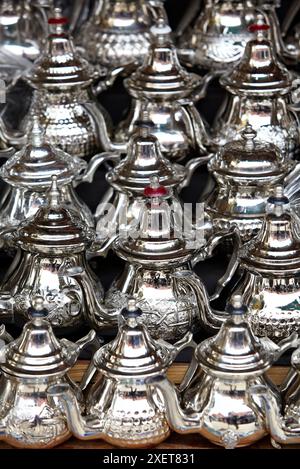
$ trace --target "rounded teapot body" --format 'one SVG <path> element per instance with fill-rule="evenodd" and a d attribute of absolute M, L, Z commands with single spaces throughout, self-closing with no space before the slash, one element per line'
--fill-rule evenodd
<path fill-rule="evenodd" d="M 17 254 L 7 275 L 2 284 L 0 293 L 9 293 L 12 298 L 14 323 L 21 325 L 29 319 L 26 312 L 31 305 L 34 297 L 42 296 L 44 300 L 44 306 L 49 313 L 47 318 L 58 334 L 79 328 L 89 317 L 89 306 L 88 299 L 90 293 L 99 301 L 103 299 L 103 289 L 100 282 L 90 268 L 83 253 L 59 255 L 43 255 L 20 250 Z M 80 284 L 73 276 L 69 275 L 68 269 L 84 269 L 86 277 Z"/>
<path fill-rule="evenodd" d="M 248 30 L 249 25 L 255 22 L 257 18 L 257 14 L 252 1 L 227 2 L 214 0 L 207 2 L 202 13 L 201 13 L 194 26 L 184 35 L 180 45 L 180 50 L 184 59 L 186 58 L 183 50 L 195 51 L 191 60 L 186 60 L 202 68 L 212 70 L 227 69 L 234 66 L 235 63 L 241 59 L 247 42 L 251 39 L 251 34 Z"/>
<path fill-rule="evenodd" d="M 213 133 L 213 138 L 216 143 L 221 146 L 230 141 L 238 139 L 247 121 L 257 133 L 256 140 L 269 143 L 275 144 L 286 157 L 295 158 L 299 144 L 298 120 L 293 112 L 288 110 L 288 102 L 289 98 L 286 96 L 277 97 L 267 96 L 260 96 L 240 96 L 236 95 L 228 97 L 215 121 Z"/>
<path fill-rule="evenodd" d="M 35 449 L 50 448 L 60 444 L 70 438 L 71 434 L 68 429 L 67 423 L 62 409 L 50 403 L 47 397 L 47 389 L 49 385 L 68 383 L 78 399 L 79 391 L 68 377 L 67 375 L 63 376 L 25 378 L 18 378 L 2 373 L 0 380 L 0 416 L 2 427 L 0 430 L 0 438 L 15 447 L 22 448 Z"/>
<path fill-rule="evenodd" d="M 160 396 L 159 391 L 152 386 L 142 382 L 142 378 L 137 379 L 125 377 L 124 381 L 102 375 L 91 389 L 87 397 L 86 413 L 97 417 L 103 422 L 104 430 L 103 439 L 116 446 L 128 448 L 142 448 L 156 445 L 163 441 L 169 436 L 170 432 L 168 421 L 166 416 L 164 403 Z"/>
<path fill-rule="evenodd" d="M 182 338 L 187 332 L 191 331 L 196 332 L 199 328 L 199 308 L 205 308 L 205 299 L 203 296 L 203 303 L 199 304 L 196 293 L 187 284 L 182 282 L 174 276 L 175 272 L 191 270 L 188 264 L 176 268 L 151 268 L 135 266 L 130 264 L 126 264 L 124 271 L 118 279 L 113 283 L 106 296 L 105 301 L 107 307 L 116 310 L 120 310 L 126 305 L 128 298 L 134 296 L 138 306 L 144 313 L 142 319 L 152 337 L 157 339 L 161 338 L 170 342 L 174 342 Z"/>
<path fill-rule="evenodd" d="M 206 204 L 206 211 L 210 216 L 214 227 L 218 230 L 227 229 L 232 226 L 237 226 L 243 243 L 249 240 L 258 233 L 262 225 L 265 215 L 267 200 L 275 184 L 271 185 L 233 185 L 229 182 L 223 181 L 219 181 L 213 172 L 217 180 L 217 185 L 208 198 Z M 277 180 L 277 183 L 282 182 Z"/>
<path fill-rule="evenodd" d="M 34 216 L 40 207 L 46 205 L 47 201 L 46 192 L 47 186 L 42 190 L 34 190 L 30 188 L 20 187 L 16 187 L 7 185 L 6 190 L 2 197 L 0 204 L 1 209 L 0 224 L 0 228 L 6 228 L 10 226 L 17 226 L 23 221 Z M 69 208 L 89 226 L 93 227 L 94 225 L 93 215 L 87 205 L 79 199 L 71 183 L 61 186 L 61 195 L 63 204 Z"/>
<path fill-rule="evenodd" d="M 183 159 L 189 154 L 197 150 L 197 143 L 195 133 L 195 128 L 202 127 L 202 123 L 201 118 L 193 104 L 185 105 L 181 104 L 177 101 L 167 100 L 161 101 L 153 99 L 152 101 L 141 99 L 134 99 L 132 105 L 130 112 L 126 120 L 120 123 L 115 136 L 116 141 L 126 142 L 129 135 L 133 133 L 136 121 L 143 121 L 143 114 L 146 110 L 149 117 L 149 121 L 153 123 L 153 128 L 150 126 L 150 132 L 158 139 L 161 150 L 165 156 L 173 161 L 178 161 Z M 190 112 L 190 107 L 194 107 L 193 112 Z M 196 118 L 200 119 L 196 123 Z"/>
<path fill-rule="evenodd" d="M 267 336 L 272 339 L 278 341 L 288 337 L 294 332 L 300 333 L 300 275 L 278 276 L 270 272 L 268 275 L 244 271 L 243 276 L 234 290 L 234 294 L 238 294 L 242 295 L 244 304 L 248 307 L 248 316 L 254 334 L 258 336 Z"/>
<path fill-rule="evenodd" d="M 203 371 L 198 378 L 197 382 L 192 383 L 184 395 L 183 400 L 184 408 L 189 411 L 202 413 L 202 425 L 199 431 L 202 435 L 213 443 L 229 449 L 250 445 L 263 437 L 267 434 L 263 416 L 250 402 L 247 392 L 252 385 L 259 384 L 270 385 L 266 377 L 260 376 L 249 378 L 236 378 L 232 375 L 226 377 L 220 377 L 209 374 Z M 279 394 L 273 389 L 274 394 L 279 403 Z"/>
<path fill-rule="evenodd" d="M 84 158 L 89 158 L 101 150 L 100 145 L 96 122 L 91 113 L 85 108 L 84 103 L 89 103 L 96 107 L 100 106 L 94 99 L 91 99 L 90 92 L 86 89 L 71 89 L 52 90 L 40 89 L 34 91 L 31 107 L 28 114 L 23 123 L 23 129 L 30 125 L 30 116 L 37 114 L 41 126 L 45 131 L 45 133 L 51 143 L 60 148 L 71 155 Z M 110 126 L 108 115 L 101 106 L 101 111 Z"/>
<path fill-rule="evenodd" d="M 90 60 L 95 63 L 97 62 L 111 69 L 117 67 L 126 65 L 133 62 L 137 63 L 141 63 L 148 50 L 150 43 L 150 38 L 149 29 L 152 22 L 145 0 L 131 1 L 113 1 L 103 0 L 101 10 L 95 13 L 87 23 L 83 26 L 77 42 L 81 44 L 88 53 Z"/>

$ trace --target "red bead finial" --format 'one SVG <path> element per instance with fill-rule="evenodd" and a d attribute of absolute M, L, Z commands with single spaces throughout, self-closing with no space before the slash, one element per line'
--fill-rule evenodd
<path fill-rule="evenodd" d="M 57 18 L 53 17 L 48 19 L 48 24 L 51 25 L 63 25 L 68 24 L 69 21 L 67 17 L 63 17 Z"/>
<path fill-rule="evenodd" d="M 152 176 L 151 179 L 150 185 L 145 188 L 144 191 L 144 196 L 152 198 L 164 196 L 168 194 L 167 188 L 159 184 L 159 180 L 157 176 Z"/>
<path fill-rule="evenodd" d="M 271 28 L 270 27 L 268 24 L 262 23 L 263 24 L 257 23 L 253 23 L 255 24 L 251 24 L 248 28 L 248 30 L 252 33 L 263 31 L 267 31 Z"/>

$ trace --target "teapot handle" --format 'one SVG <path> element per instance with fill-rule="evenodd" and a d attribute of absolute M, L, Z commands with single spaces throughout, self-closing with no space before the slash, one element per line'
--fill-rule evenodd
<path fill-rule="evenodd" d="M 189 331 L 185 336 L 174 344 L 171 344 L 160 338 L 157 342 L 164 346 L 171 352 L 172 356 L 172 360 L 174 361 L 177 355 L 183 350 L 187 348 L 191 348 L 195 350 L 197 345 L 193 339 L 193 334 Z M 198 363 L 195 358 L 194 353 L 190 365 L 187 370 L 179 387 L 180 392 L 186 389 L 194 376 L 198 368 Z"/>
<path fill-rule="evenodd" d="M 100 75 L 100 80 L 95 84 L 91 86 L 92 93 L 97 97 L 101 93 L 112 87 L 116 79 L 122 74 L 127 76 L 134 72 L 139 65 L 135 62 L 130 62 L 126 64 L 115 68 L 111 70 L 106 69 L 105 79 L 101 79 L 101 75 L 103 78 L 103 71 Z"/>
<path fill-rule="evenodd" d="M 148 9 L 152 17 L 154 22 L 156 22 L 160 19 L 164 19 L 166 23 L 168 20 L 165 9 L 164 9 L 162 0 L 150 0 L 145 4 Z"/>
<path fill-rule="evenodd" d="M 1 292 L 0 295 L 0 321 L 4 320 L 12 322 L 13 321 L 14 313 L 14 303 L 13 298 L 10 292 Z"/>
<path fill-rule="evenodd" d="M 189 122 L 192 133 L 194 135 L 194 139 L 199 152 L 203 155 L 207 155 L 208 151 L 206 147 L 208 147 L 211 152 L 216 152 L 218 148 L 209 135 L 201 116 L 195 106 L 191 103 L 183 103 L 181 108 L 183 112 L 185 112 L 187 118 Z"/>
<path fill-rule="evenodd" d="M 9 343 L 13 341 L 14 339 L 6 330 L 5 325 L 2 324 L 0 327 L 0 339 L 7 343 Z"/>
<path fill-rule="evenodd" d="M 116 152 L 104 152 L 95 155 L 92 157 L 87 166 L 82 173 L 81 173 L 74 179 L 73 183 L 75 187 L 84 182 L 92 183 L 96 172 L 99 167 L 105 162 L 110 161 L 115 165 L 119 163 L 120 159 L 120 154 Z"/>
<path fill-rule="evenodd" d="M 235 226 L 228 231 L 221 231 L 214 234 L 210 237 L 207 243 L 204 248 L 202 248 L 196 252 L 194 257 L 192 260 L 192 267 L 194 267 L 198 262 L 207 258 L 211 256 L 214 250 L 220 243 L 222 241 L 228 237 L 233 240 L 233 252 L 229 263 L 225 273 L 222 277 L 218 280 L 216 288 L 214 292 L 210 297 L 210 301 L 214 301 L 218 298 L 225 287 L 231 280 L 234 274 L 237 270 L 239 263 L 239 250 L 241 245 L 241 241 L 239 233 Z"/>

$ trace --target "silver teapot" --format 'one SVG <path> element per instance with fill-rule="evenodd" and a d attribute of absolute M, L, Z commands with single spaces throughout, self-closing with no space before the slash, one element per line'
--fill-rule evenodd
<path fill-rule="evenodd" d="M 217 114 L 212 134 L 212 138 L 216 145 L 222 146 L 229 141 L 236 139 L 247 123 L 251 125 L 257 133 L 258 140 L 275 144 L 287 156 L 292 158 L 296 156 L 299 143 L 299 120 L 293 108 L 293 100 L 298 100 L 296 87 L 297 83 L 290 72 L 278 61 L 273 44 L 266 36 L 269 26 L 261 21 L 252 27 L 257 30 L 257 38 L 248 42 L 242 59 L 232 71 L 220 78 L 220 82 L 229 93 L 224 103 Z"/>
<path fill-rule="evenodd" d="M 98 166 L 103 162 L 118 157 L 107 153 L 95 155 L 88 165 L 84 160 L 68 154 L 48 143 L 38 118 L 34 115 L 32 128 L 27 137 L 28 143 L 18 152 L 12 155 L 0 170 L 0 175 L 7 184 L 4 190 L 0 203 L 0 227 L 5 228 L 18 225 L 22 221 L 34 215 L 37 211 L 46 201 L 46 191 L 51 186 L 52 176 L 56 176 L 61 189 L 61 195 L 64 205 L 74 210 L 81 219 L 90 226 L 94 226 L 94 218 L 86 204 L 76 194 L 74 187 L 82 182 L 91 182 Z"/>
<path fill-rule="evenodd" d="M 70 438 L 71 434 L 61 408 L 51 404 L 47 398 L 46 390 L 51 385 L 68 385 L 72 395 L 77 398 L 82 406 L 83 398 L 80 388 L 68 377 L 68 372 L 75 363 L 82 349 L 95 340 L 95 332 L 91 331 L 88 335 L 74 343 L 64 339 L 58 341 L 54 334 L 50 324 L 46 318 L 47 312 L 43 307 L 43 299 L 37 297 L 28 313 L 30 320 L 24 327 L 20 337 L 6 345 L 1 342 L 0 355 L 0 400 L 1 404 L 0 415 L 0 439 L 18 448 L 50 448 L 59 444 Z"/>
<path fill-rule="evenodd" d="M 181 59 L 187 64 L 210 70 L 226 70 L 235 66 L 242 56 L 247 42 L 252 38 L 252 34 L 248 29 L 251 24 L 257 21 L 258 11 L 254 1 L 250 0 L 245 1 L 237 0 L 230 1 L 220 0 L 206 0 L 199 17 L 196 20 L 193 26 L 188 28 L 184 34 L 180 35 L 179 48 L 179 54 Z"/>
<path fill-rule="evenodd" d="M 77 44 L 88 54 L 90 60 L 94 63 L 99 63 L 111 70 L 134 64 L 136 66 L 142 62 L 149 48 L 150 42 L 150 37 L 149 30 L 158 17 L 162 17 L 166 19 L 166 14 L 163 7 L 163 0 L 97 0 L 92 14 L 90 18 L 81 28 L 76 39 Z"/>
<path fill-rule="evenodd" d="M 252 238 L 261 228 L 265 214 L 267 199 L 277 184 L 285 183 L 289 187 L 290 193 L 294 193 L 295 200 L 298 196 L 295 185 L 298 186 L 298 166 L 292 161 L 284 157 L 276 146 L 257 140 L 257 132 L 248 124 L 242 131 L 240 139 L 226 144 L 219 151 L 208 163 L 208 168 L 216 183 L 215 187 L 205 201 L 206 211 L 213 221 L 214 226 L 218 229 L 226 229 L 226 227 L 235 225 L 239 230 L 242 241 L 246 241 Z"/>
<path fill-rule="evenodd" d="M 300 430 L 299 426 L 300 418 L 299 408 L 300 404 L 299 398 L 300 358 L 300 348 L 298 347 L 293 353 L 291 359 L 291 368 L 286 378 L 281 386 L 282 393 L 285 397 L 283 406 L 278 405 L 278 401 L 274 400 L 273 395 L 269 392 L 268 388 L 261 384 L 253 385 L 249 391 L 249 397 L 252 401 L 255 400 L 257 407 L 264 413 L 273 446 L 279 449 L 281 444 L 300 444 Z"/>
<path fill-rule="evenodd" d="M 162 396 L 156 387 L 156 382 L 167 382 L 170 387 L 176 388 L 168 380 L 166 373 L 178 353 L 185 348 L 194 346 L 190 332 L 177 344 L 171 345 L 163 341 L 155 341 L 149 335 L 147 330 L 141 322 L 140 317 L 142 313 L 137 307 L 134 300 L 128 300 L 128 306 L 120 313 L 120 327 L 117 336 L 113 341 L 99 349 L 94 356 L 90 368 L 90 377 L 82 384 L 83 388 L 97 369 L 100 375 L 87 394 L 85 412 L 81 412 L 77 401 L 69 385 L 65 384 L 51 385 L 48 389 L 48 400 L 54 406 L 63 410 L 70 430 L 78 439 L 102 439 L 111 444 L 124 448 L 142 448 L 157 445 L 166 439 L 170 433 L 170 425 L 165 411 L 166 405 Z"/>
<path fill-rule="evenodd" d="M 300 333 L 300 282 L 299 278 L 300 258 L 300 250 L 299 221 L 290 207 L 288 198 L 284 196 L 282 187 L 277 187 L 273 195 L 268 199 L 267 210 L 262 228 L 258 235 L 242 247 L 239 253 L 241 277 L 234 289 L 234 294 L 240 294 L 248 308 L 248 319 L 255 334 L 259 336 L 267 336 L 274 340 L 280 340 L 289 336 L 294 332 Z"/>
<path fill-rule="evenodd" d="M 19 247 L 14 259 L 3 280 L 0 291 L 0 319 L 4 322 L 12 322 L 19 327 L 29 319 L 26 312 L 34 297 L 38 295 L 43 297 L 45 306 L 49 312 L 48 319 L 58 333 L 67 333 L 96 318 L 98 327 L 106 327 L 115 315 L 107 316 L 100 306 L 103 299 L 103 289 L 101 283 L 89 266 L 86 255 L 87 248 L 97 248 L 97 242 L 95 238 L 95 232 L 80 220 L 75 213 L 69 210 L 62 205 L 56 176 L 52 176 L 52 185 L 47 195 L 48 204 L 39 208 L 34 217 L 21 223 L 18 228 L 9 229 L 2 233 L 3 238 L 9 244 Z"/>
<path fill-rule="evenodd" d="M 216 336 L 212 338 L 205 340 L 196 348 L 195 357 L 200 369 L 190 383 L 184 393 L 181 408 L 179 404 L 178 395 L 168 382 L 160 381 L 157 386 L 163 394 L 169 420 L 174 430 L 180 433 L 199 433 L 213 443 L 229 449 L 250 445 L 265 436 L 268 432 L 268 426 L 264 413 L 259 405 L 259 398 L 250 399 L 249 391 L 253 385 L 264 385 L 275 403 L 280 406 L 280 396 L 278 391 L 265 373 L 288 348 L 299 346 L 299 340 L 296 333 L 276 346 L 270 339 L 264 338 L 259 339 L 253 335 L 247 319 L 247 309 L 241 301 L 241 297 L 237 295 L 233 298 L 230 306 L 227 310 L 228 318 Z"/>
<path fill-rule="evenodd" d="M 44 49 L 29 72 L 23 77 L 34 90 L 31 106 L 22 123 L 21 129 L 25 130 L 33 114 L 38 115 L 40 121 L 50 142 L 59 147 L 73 156 L 88 158 L 96 154 L 103 146 L 96 122 L 92 111 L 96 109 L 103 117 L 109 130 L 111 124 L 108 114 L 97 101 L 93 86 L 101 77 L 102 71 L 92 66 L 75 50 L 72 39 L 64 29 L 68 19 L 62 16 L 60 9 L 55 9 L 53 17 L 48 20 L 50 31 Z M 99 83 L 100 88 L 107 85 Z"/>
<path fill-rule="evenodd" d="M 97 225 L 96 230 L 99 237 L 101 236 L 110 244 L 110 238 L 118 233 L 120 229 L 124 230 L 128 228 L 131 222 L 138 219 L 144 190 L 152 182 L 158 181 L 173 192 L 173 204 L 177 206 L 180 214 L 183 210 L 178 194 L 182 189 L 188 185 L 196 168 L 206 163 L 211 155 L 190 159 L 185 166 L 176 163 L 172 163 L 162 154 L 156 137 L 150 134 L 149 126 L 139 124 L 130 138 L 126 157 L 121 160 L 119 164 L 109 171 L 106 175 L 106 179 L 110 186 L 97 207 L 95 214 Z"/>
<path fill-rule="evenodd" d="M 124 143 L 124 152 L 128 137 L 134 130 L 136 120 L 150 126 L 151 133 L 157 137 L 164 155 L 171 160 L 176 161 L 183 159 L 193 152 L 207 155 L 206 144 L 207 137 L 205 125 L 195 106 L 195 102 L 205 95 L 207 86 L 213 77 L 213 73 L 202 78 L 194 73 L 189 73 L 180 65 L 175 47 L 170 37 L 171 29 L 160 19 L 157 25 L 151 28 L 152 44 L 142 66 L 123 82 L 133 100 L 127 119 L 120 123 L 115 134 L 115 141 Z M 147 121 L 144 123 L 144 115 L 147 115 Z M 105 151 L 112 149 L 105 147 Z"/>
<path fill-rule="evenodd" d="M 222 322 L 223 313 L 219 319 L 218 313 L 211 310 L 210 301 L 217 298 L 226 284 L 236 266 L 236 256 L 239 243 L 239 237 L 234 227 L 230 230 L 211 234 L 209 220 L 203 219 L 203 228 L 195 230 L 191 222 L 186 224 L 176 206 L 172 205 L 172 195 L 164 186 L 155 184 L 144 190 L 145 201 L 141 209 L 138 221 L 133 223 L 131 231 L 120 234 L 114 243 L 113 248 L 117 255 L 126 261 L 125 267 L 120 277 L 115 280 L 105 296 L 105 306 L 108 313 L 119 311 L 126 305 L 128 297 L 135 297 L 138 306 L 144 311 L 143 320 L 152 336 L 156 338 L 162 338 L 170 342 L 181 339 L 189 331 L 196 331 L 201 327 L 216 331 Z M 192 270 L 192 265 L 212 255 L 214 248 L 227 237 L 234 240 L 235 250 L 227 269 L 223 277 L 219 279 L 216 290 L 210 299 L 201 280 Z"/>
<path fill-rule="evenodd" d="M 47 26 L 47 10 L 52 6 L 52 0 L 43 1 L 13 0 L 3 0 L 0 5 L 0 56 L 5 57 L 20 70 L 27 67 L 27 60 L 32 61 L 38 56 Z"/>

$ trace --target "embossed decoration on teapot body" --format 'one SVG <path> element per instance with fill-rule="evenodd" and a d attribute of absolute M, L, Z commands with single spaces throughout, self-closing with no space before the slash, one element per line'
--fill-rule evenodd
<path fill-rule="evenodd" d="M 109 290 L 105 298 L 105 304 L 114 310 L 120 310 L 126 303 L 129 297 L 134 296 L 138 306 L 144 311 L 143 321 L 153 338 L 159 338 L 163 337 L 165 340 L 173 342 L 183 337 L 185 333 L 191 330 L 195 332 L 201 327 L 198 321 L 197 300 L 192 288 L 187 288 L 183 285 L 179 285 L 179 281 L 173 276 L 175 270 L 165 269 L 157 269 L 137 268 L 133 279 L 129 282 L 131 266 L 127 264 L 123 273 L 113 284 Z M 182 265 L 176 269 L 176 271 L 180 270 L 189 271 L 189 265 Z"/>
<path fill-rule="evenodd" d="M 62 409 L 56 406 L 51 405 L 47 397 L 47 389 L 50 384 L 56 384 L 67 383 L 75 388 L 71 380 L 66 376 L 57 376 L 49 377 L 39 380 L 35 378 L 23 379 L 18 379 L 7 374 L 2 374 L 0 378 L 0 417 L 2 424 L 5 428 L 5 436 L 1 438 L 14 447 L 25 448 L 50 448 L 59 444 L 70 438 L 71 434 L 68 429 Z"/>
<path fill-rule="evenodd" d="M 253 332 L 258 336 L 264 337 L 269 336 L 276 340 L 281 340 L 288 337 L 294 332 L 300 331 L 300 276 L 298 275 L 284 277 L 261 275 L 246 271 L 241 279 L 235 289 L 235 293 L 242 295 L 244 301 L 248 306 L 248 316 Z"/>
<path fill-rule="evenodd" d="M 101 150 L 96 122 L 91 113 L 86 110 L 84 103 L 88 102 L 93 106 L 100 108 L 101 113 L 105 116 L 105 120 L 109 130 L 111 126 L 111 120 L 107 113 L 101 105 L 91 100 L 90 92 L 86 89 L 79 89 L 63 91 L 50 91 L 41 89 L 34 91 L 31 107 L 22 124 L 22 128 L 26 129 L 30 123 L 31 117 L 33 114 L 37 115 L 42 128 L 45 129 L 45 134 L 51 143 L 69 154 L 84 158 L 92 156 Z"/>
<path fill-rule="evenodd" d="M 100 282 L 90 268 L 83 254 L 76 254 L 65 256 L 44 256 L 23 251 L 18 260 L 18 265 L 14 266 L 4 280 L 1 287 L 2 292 L 7 290 L 11 293 L 13 300 L 14 321 L 18 324 L 26 322 L 28 318 L 26 311 L 31 304 L 32 300 L 37 294 L 44 298 L 44 303 L 49 312 L 48 319 L 54 328 L 59 328 L 59 332 L 70 328 L 76 329 L 86 322 L 88 315 L 88 310 L 89 306 L 86 301 L 86 292 L 81 290 L 84 288 L 79 284 L 75 278 L 68 276 L 67 269 L 79 267 L 84 268 L 87 274 L 94 293 L 100 302 L 103 297 L 103 289 Z"/>
<path fill-rule="evenodd" d="M 91 389 L 87 397 L 87 405 L 86 403 L 87 414 L 91 414 L 98 417 L 105 424 L 105 434 L 102 438 L 107 442 L 120 447 L 132 448 L 136 447 L 140 448 L 152 446 L 156 445 L 168 438 L 170 431 L 169 425 L 166 416 L 163 402 L 160 398 L 159 391 L 147 384 L 141 384 L 142 380 L 125 378 L 124 382 L 107 377 L 101 376 Z"/>

